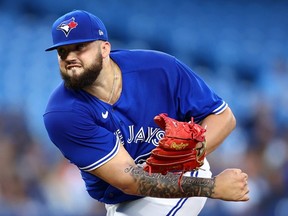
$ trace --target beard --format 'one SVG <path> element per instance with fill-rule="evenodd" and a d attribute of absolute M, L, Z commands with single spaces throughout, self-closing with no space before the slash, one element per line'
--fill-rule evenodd
<path fill-rule="evenodd" d="M 98 55 L 95 60 L 95 63 L 85 68 L 84 66 L 84 70 L 81 75 L 70 76 L 60 70 L 61 76 L 64 82 L 65 87 L 69 88 L 67 89 L 79 90 L 83 89 L 83 88 L 91 86 L 95 81 L 99 75 L 103 65 L 103 60 L 101 56 L 99 55 Z"/>

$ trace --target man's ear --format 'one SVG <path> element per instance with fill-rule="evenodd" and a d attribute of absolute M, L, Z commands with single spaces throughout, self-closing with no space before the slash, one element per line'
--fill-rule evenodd
<path fill-rule="evenodd" d="M 111 49 L 111 44 L 107 41 L 103 41 L 100 46 L 102 57 L 105 58 L 108 56 L 109 56 Z"/>

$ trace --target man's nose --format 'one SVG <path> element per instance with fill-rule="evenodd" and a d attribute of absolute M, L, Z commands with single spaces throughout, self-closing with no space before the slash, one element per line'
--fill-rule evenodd
<path fill-rule="evenodd" d="M 69 51 L 69 53 L 68 51 L 65 59 L 68 61 L 72 61 L 76 59 L 77 58 L 77 54 L 73 51 Z"/>

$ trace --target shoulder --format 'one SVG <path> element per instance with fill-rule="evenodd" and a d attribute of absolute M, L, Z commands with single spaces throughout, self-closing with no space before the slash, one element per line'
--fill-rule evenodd
<path fill-rule="evenodd" d="M 111 51 L 111 55 L 114 56 L 124 57 L 126 56 L 134 58 L 139 58 L 143 57 L 147 58 L 152 57 L 163 58 L 170 59 L 175 57 L 167 53 L 155 50 L 151 50 L 137 49 L 132 49 L 128 50 L 122 49 L 123 50 L 119 49 L 117 50 L 115 50 Z"/>
<path fill-rule="evenodd" d="M 75 96 L 77 94 L 72 90 L 66 89 L 63 82 L 56 87 L 50 96 L 48 103 L 46 107 L 46 113 L 47 111 L 56 110 L 63 110 L 61 111 L 67 110 L 71 110 L 72 106 L 77 100 Z"/>
<path fill-rule="evenodd" d="M 122 63 L 130 65 L 135 68 L 138 66 L 154 67 L 161 66 L 169 64 L 171 67 L 171 64 L 175 64 L 175 57 L 169 54 L 160 51 L 150 50 L 135 49 L 133 50 L 113 50 L 111 53 L 111 58 L 117 62 Z"/>
<path fill-rule="evenodd" d="M 52 140 L 59 144 L 57 140 L 64 137 L 69 134 L 75 133 L 79 133 L 85 131 L 88 133 L 87 127 L 91 126 L 96 127 L 95 120 L 97 119 L 96 114 L 92 112 L 91 104 L 89 107 L 89 96 L 81 91 L 68 90 L 62 82 L 52 93 L 49 99 L 44 112 L 43 116 L 44 124 L 49 135 Z M 82 128 L 86 128 L 85 130 Z"/>
<path fill-rule="evenodd" d="M 90 99 L 88 94 L 82 91 L 77 91 L 68 89 L 65 87 L 63 82 L 57 86 L 51 94 L 48 100 L 44 114 L 46 116 L 57 116 L 60 120 L 60 118 L 64 118 L 65 116 L 75 114 L 80 114 L 81 112 L 81 116 L 85 115 L 85 116 L 89 115 L 90 111 L 89 102 Z M 47 115 L 50 114 L 53 113 L 53 115 Z"/>

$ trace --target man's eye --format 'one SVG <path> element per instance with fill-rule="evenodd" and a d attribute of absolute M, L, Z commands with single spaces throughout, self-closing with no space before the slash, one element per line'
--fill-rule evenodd
<path fill-rule="evenodd" d="M 77 45 L 76 48 L 78 50 L 80 50 L 86 46 L 86 44 L 85 43 L 81 43 Z"/>
<path fill-rule="evenodd" d="M 58 55 L 61 56 L 65 55 L 65 50 L 61 48 L 59 48 L 58 50 L 57 48 Z"/>

